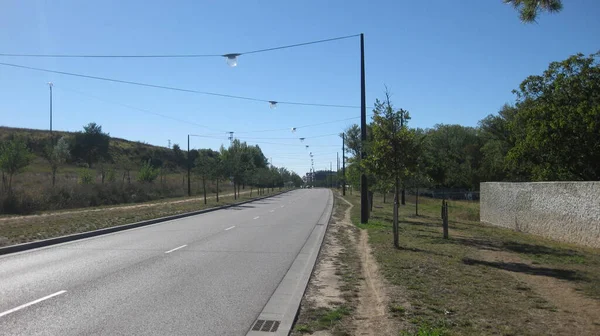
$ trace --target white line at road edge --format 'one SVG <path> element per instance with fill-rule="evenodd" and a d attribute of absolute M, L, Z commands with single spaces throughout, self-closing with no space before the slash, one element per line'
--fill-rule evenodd
<path fill-rule="evenodd" d="M 62 290 L 60 291 L 30 302 L 17 307 L 4 312 L 0 313 L 0 317 L 7 315 L 27 307 L 38 303 L 51 298 L 62 294 L 66 292 L 66 290 Z"/>
<path fill-rule="evenodd" d="M 231 226 L 231 227 L 225 229 L 225 231 L 230 230 L 234 228 L 235 228 L 235 226 Z"/>
<path fill-rule="evenodd" d="M 165 252 L 167 254 L 180 249 L 185 247 L 188 245 L 183 245 L 181 246 L 180 246 Z"/>
<path fill-rule="evenodd" d="M 276 210 L 270 210 L 269 212 L 271 213 L 275 211 Z"/>
<path fill-rule="evenodd" d="M 281 208 L 284 208 L 285 206 L 286 205 L 282 205 Z"/>
<path fill-rule="evenodd" d="M 252 219 L 256 219 L 255 220 L 261 217 L 259 216 L 257 216 Z"/>

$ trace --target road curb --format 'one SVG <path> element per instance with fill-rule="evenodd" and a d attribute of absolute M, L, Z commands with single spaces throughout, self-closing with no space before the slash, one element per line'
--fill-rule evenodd
<path fill-rule="evenodd" d="M 333 212 L 335 198 L 330 190 L 330 201 L 312 231 L 281 281 L 246 334 L 246 336 L 264 336 L 268 335 L 277 336 L 286 336 L 290 333 L 295 321 L 300 307 L 301 301 L 304 295 L 310 279 L 315 268 L 317 259 L 321 251 L 323 243 Z"/>
<path fill-rule="evenodd" d="M 2 255 L 30 250 L 32 249 L 54 245 L 76 240 L 98 236 L 102 235 L 126 230 L 178 219 L 197 215 L 233 207 L 280 195 L 288 192 L 292 190 L 288 190 L 264 197 L 260 197 L 245 201 L 236 203 L 189 212 L 137 222 L 135 223 L 126 224 L 85 232 L 52 238 L 9 246 L 0 247 L 0 255 Z"/>

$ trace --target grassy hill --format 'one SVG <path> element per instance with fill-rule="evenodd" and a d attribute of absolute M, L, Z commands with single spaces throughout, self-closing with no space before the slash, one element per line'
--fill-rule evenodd
<path fill-rule="evenodd" d="M 0 213 L 29 213 L 37 211 L 148 201 L 161 198 L 186 196 L 187 192 L 187 179 L 185 153 L 168 148 L 117 138 L 109 138 L 109 157 L 101 163 L 96 163 L 91 170 L 82 160 L 71 159 L 59 167 L 56 178 L 56 185 L 52 187 L 51 168 L 43 154 L 45 149 L 51 142 L 50 132 L 46 130 L 15 128 L 0 126 L 0 143 L 14 139 L 20 139 L 26 143 L 28 148 L 33 155 L 33 160 L 23 171 L 13 177 L 13 193 L 8 197 L 5 182 L 0 186 Z M 160 167 L 160 175 L 154 183 L 138 183 L 136 178 L 141 165 L 150 160 L 154 166 Z M 199 178 L 191 176 L 192 194 L 199 194 L 201 187 Z M 53 131 L 55 141 L 63 136 L 73 138 L 76 132 Z M 211 193 L 216 191 L 214 183 L 209 181 L 207 188 Z M 230 186 L 223 182 L 220 191 Z"/>
<path fill-rule="evenodd" d="M 136 167 L 150 158 L 155 158 L 167 162 L 173 159 L 172 150 L 165 147 L 155 146 L 141 142 L 127 140 L 121 138 L 111 137 L 109 147 L 110 163 L 116 164 L 119 157 L 127 157 Z M 16 138 L 23 139 L 35 157 L 31 165 L 26 168 L 25 172 L 50 172 L 50 168 L 43 156 L 44 149 L 50 141 L 50 132 L 46 130 L 19 128 L 0 126 L 0 142 Z M 76 163 L 78 162 L 68 161 L 61 171 L 68 172 L 72 172 L 82 167 Z M 53 131 L 55 139 L 65 136 L 72 137 L 76 134 L 75 132 L 57 131 Z"/>

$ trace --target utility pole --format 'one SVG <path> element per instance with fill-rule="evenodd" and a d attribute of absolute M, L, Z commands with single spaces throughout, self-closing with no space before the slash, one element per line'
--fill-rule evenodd
<path fill-rule="evenodd" d="M 188 196 L 191 196 L 191 181 L 190 183 L 191 167 L 190 148 L 190 136 L 188 133 L 187 142 L 187 182 L 188 192 Z"/>
<path fill-rule="evenodd" d="M 342 139 L 343 137 L 342 156 L 342 174 L 343 178 L 342 181 L 343 185 L 342 189 L 343 195 L 344 197 L 346 194 L 346 184 L 345 165 L 345 133 L 343 133 Z"/>
<path fill-rule="evenodd" d="M 53 129 L 52 125 L 53 111 L 52 112 L 53 107 L 53 103 L 52 101 L 53 97 L 53 93 L 52 89 L 53 87 L 53 83 L 51 82 L 48 83 L 49 89 L 50 97 L 50 110 L 49 108 L 50 114 L 50 129 L 49 127 L 51 139 L 51 144 L 54 145 Z"/>
<path fill-rule="evenodd" d="M 233 135 L 234 133 L 235 132 L 231 131 L 227 133 L 229 133 L 229 135 L 228 139 L 230 140 L 230 144 L 232 144 L 234 138 Z"/>
<path fill-rule="evenodd" d="M 364 38 L 364 34 L 360 33 L 361 66 L 361 160 L 366 159 L 366 154 L 365 147 L 367 139 L 366 109 L 366 95 L 365 72 Z M 369 215 L 368 192 L 367 177 L 364 171 L 361 174 L 361 223 L 365 224 L 368 223 Z"/>
<path fill-rule="evenodd" d="M 330 188 L 334 187 L 333 186 L 333 182 L 332 167 L 332 162 L 330 162 L 330 168 L 329 172 L 330 180 Z"/>

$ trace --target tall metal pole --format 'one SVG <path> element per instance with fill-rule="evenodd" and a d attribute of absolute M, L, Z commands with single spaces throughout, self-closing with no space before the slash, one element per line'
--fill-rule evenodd
<path fill-rule="evenodd" d="M 50 82 L 48 83 L 49 87 L 50 99 L 50 126 L 49 131 L 50 129 L 51 142 L 53 146 L 53 129 L 52 125 L 53 119 L 52 121 L 53 115 L 52 109 L 53 107 L 53 101 L 52 103 L 53 96 L 52 87 L 53 89 L 53 84 L 54 83 Z"/>
<path fill-rule="evenodd" d="M 334 187 L 333 186 L 333 182 L 332 167 L 332 162 L 330 162 L 330 168 L 329 172 L 330 180 L 330 188 Z"/>
<path fill-rule="evenodd" d="M 367 138 L 366 109 L 366 99 L 365 76 L 364 34 L 360 33 L 361 64 L 361 160 L 366 159 L 366 153 L 365 149 Z M 367 177 L 364 171 L 361 174 L 361 223 L 368 223 L 369 214 L 368 193 Z"/>
<path fill-rule="evenodd" d="M 191 181 L 190 183 L 191 167 L 190 148 L 190 136 L 188 133 L 187 142 L 187 180 L 188 192 L 188 196 L 191 196 Z"/>
<path fill-rule="evenodd" d="M 345 165 L 345 133 L 343 133 L 343 138 L 342 157 L 342 172 L 343 180 L 342 178 L 343 188 L 342 186 L 343 196 L 347 195 L 346 194 L 346 184 Z"/>

